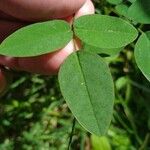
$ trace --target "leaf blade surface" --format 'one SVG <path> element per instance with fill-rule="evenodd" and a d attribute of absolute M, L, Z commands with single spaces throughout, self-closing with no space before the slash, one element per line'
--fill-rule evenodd
<path fill-rule="evenodd" d="M 136 0 L 129 8 L 127 13 L 128 17 L 135 21 L 139 23 L 148 24 L 150 24 L 150 1 L 148 0 Z"/>
<path fill-rule="evenodd" d="M 97 47 L 107 49 L 118 48 L 123 47 L 134 41 L 137 38 L 138 34 L 137 30 L 131 24 L 124 20 L 119 18 L 105 15 L 101 15 L 95 14 L 97 15 L 91 15 L 83 16 L 74 21 L 74 30 L 77 37 L 87 44 Z"/>
<path fill-rule="evenodd" d="M 147 79 L 150 81 L 150 31 L 147 32 L 142 34 L 139 38 L 135 46 L 135 59 L 137 64 L 139 68 Z"/>
<path fill-rule="evenodd" d="M 111 119 L 112 115 L 114 95 L 113 84 L 112 78 L 107 65 L 98 55 L 92 54 L 85 52 L 80 52 L 78 53 L 74 53 L 67 58 L 67 59 L 61 68 L 59 74 L 59 81 L 61 90 L 64 97 L 69 107 L 76 118 L 82 126 L 88 130 L 88 131 L 97 135 L 101 135 L 105 134 L 109 126 Z"/>
<path fill-rule="evenodd" d="M 49 21 L 40 23 L 36 23 L 20 29 L 19 30 L 15 32 L 3 41 L 0 46 L 0 54 L 8 56 L 19 57 L 25 57 L 36 56 L 44 54 L 51 52 L 53 52 L 61 48 L 62 48 L 71 40 L 72 36 L 72 32 L 70 27 L 68 23 L 64 21 L 56 20 L 52 21 Z"/>

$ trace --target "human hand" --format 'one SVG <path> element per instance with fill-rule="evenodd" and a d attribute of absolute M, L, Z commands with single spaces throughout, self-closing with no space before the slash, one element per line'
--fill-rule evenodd
<path fill-rule="evenodd" d="M 70 23 L 74 16 L 74 18 L 87 14 L 93 14 L 94 12 L 94 7 L 91 1 L 92 0 L 62 0 L 58 2 L 55 1 L 57 0 L 35 0 L 29 1 L 25 0 L 19 1 L 21 0 L 0 0 L 0 42 L 2 42 L 5 38 L 18 29 L 34 22 L 44 21 L 57 18 L 63 19 L 68 21 Z M 15 69 L 29 72 L 34 73 L 36 73 L 48 75 L 57 73 L 58 70 L 60 66 L 66 57 L 75 50 L 74 44 L 74 40 L 70 41 L 66 47 L 62 49 L 55 52 L 40 56 L 36 57 L 17 58 L 2 56 L 0 54 L 0 66 L 6 66 L 12 69 Z M 4 77 L 4 73 L 0 68 L 0 93 L 2 92 L 5 87 L 7 83 L 7 80 L 5 76 Z"/>

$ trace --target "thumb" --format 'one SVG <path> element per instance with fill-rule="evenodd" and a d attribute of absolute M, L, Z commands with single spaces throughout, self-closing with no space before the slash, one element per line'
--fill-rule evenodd
<path fill-rule="evenodd" d="M 0 0 L 0 10 L 6 13 L 7 14 L 19 19 L 27 21 L 38 21 L 47 20 L 55 18 L 64 18 L 74 14 L 75 12 L 79 10 L 86 1 L 87 0 L 63 0 L 59 1 L 55 0 Z"/>

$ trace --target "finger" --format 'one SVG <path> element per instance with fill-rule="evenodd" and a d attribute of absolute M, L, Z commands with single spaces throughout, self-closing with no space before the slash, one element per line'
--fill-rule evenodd
<path fill-rule="evenodd" d="M 73 42 L 73 41 L 74 40 L 70 41 L 68 45 L 64 48 L 60 50 L 59 51 L 44 55 L 38 57 L 26 58 L 20 58 L 18 59 L 18 63 L 20 67 L 21 68 L 26 71 L 33 73 L 43 74 L 47 75 L 52 74 L 56 74 L 59 69 L 60 66 L 63 62 L 66 57 L 72 53 L 75 49 Z"/>
<path fill-rule="evenodd" d="M 17 21 L 17 19 L 5 13 L 0 10 L 0 20 L 6 20 L 13 21 Z"/>
<path fill-rule="evenodd" d="M 48 54 L 39 57 L 31 58 L 23 58 L 25 59 L 20 58 L 18 62 L 19 66 L 23 69 L 29 72 L 31 72 L 43 74 L 56 74 L 58 71 L 60 66 L 67 57 L 69 55 L 74 51 L 77 49 L 79 49 L 81 46 L 80 41 L 76 40 L 72 40 L 66 47 L 61 50 L 60 51 Z M 95 11 L 93 4 L 90 0 L 87 0 L 86 2 L 76 14 L 75 17 L 79 17 L 80 16 L 89 14 L 93 14 Z M 42 61 L 42 65 L 41 63 Z"/>
<path fill-rule="evenodd" d="M 20 71 L 22 68 L 22 70 L 34 73 L 47 74 L 53 74 L 57 73 L 58 70 L 60 66 L 66 58 L 71 53 L 74 51 L 75 51 L 75 49 L 73 41 L 71 41 L 66 47 L 59 51 L 52 53 L 36 57 L 28 58 L 18 58 L 20 59 L 5 57 L 0 58 L 0 60 L 3 59 L 1 63 L 3 63 L 3 65 L 7 65 L 8 67 L 12 67 L 12 68 L 16 66 L 19 67 Z M 89 8 L 88 9 L 84 9 L 81 8 L 82 12 L 81 11 L 80 15 L 84 15 L 85 13 L 83 10 L 86 10 L 87 13 L 87 10 L 89 9 L 89 13 L 91 13 L 91 8 L 93 7 L 89 7 L 86 3 L 85 5 Z M 78 41 L 77 46 L 77 47 L 81 45 L 80 44 Z"/>
<path fill-rule="evenodd" d="M 36 57 L 19 58 L 15 58 L 11 57 L 0 56 L 0 63 L 1 65 L 6 66 L 12 69 L 20 70 L 25 71 L 32 73 L 42 74 L 47 75 L 52 74 L 56 74 L 58 71 L 60 66 L 69 54 L 70 55 L 74 50 L 75 52 L 75 49 L 79 49 L 80 45 L 80 43 L 77 39 L 75 43 L 73 42 L 75 41 L 71 40 L 66 47 L 62 49 L 55 52 L 43 55 Z M 76 44 L 76 48 L 75 47 Z"/>
<path fill-rule="evenodd" d="M 20 28 L 26 25 L 27 25 L 27 23 L 21 22 L 16 22 L 18 21 L 14 18 L 12 18 L 6 14 L 0 11 L 0 19 L 1 17 L 0 22 L 0 43 L 8 36 L 15 31 Z M 89 14 L 93 14 L 95 10 L 94 9 L 93 2 L 92 4 L 91 0 L 87 0 L 85 4 L 81 7 L 79 11 L 76 13 L 75 18 L 77 18 L 83 15 Z M 66 21 L 71 22 L 72 18 L 71 16 L 66 19 L 68 20 Z M 10 17 L 10 20 L 9 21 L 3 20 L 2 19 L 2 18 L 9 19 Z"/>
<path fill-rule="evenodd" d="M 6 79 L 4 75 L 4 71 L 3 73 L 1 69 L 0 70 L 0 94 L 5 90 L 6 84 Z"/>
<path fill-rule="evenodd" d="M 75 18 L 79 18 L 81 16 L 85 15 L 94 14 L 95 12 L 95 8 L 91 0 L 86 0 L 85 4 L 76 12 L 75 17 Z"/>
<path fill-rule="evenodd" d="M 0 55 L 0 65 L 2 66 L 6 66 L 12 69 L 19 69 L 18 60 L 18 58 L 10 57 Z"/>
<path fill-rule="evenodd" d="M 0 10 L 1 10 L 6 13 L 17 18 L 28 21 L 38 21 L 47 20 L 51 18 L 63 18 L 69 16 L 73 14 L 84 4 L 86 0 L 62 0 L 58 2 L 59 1 L 53 0 L 20 0 L 0 0 Z"/>
<path fill-rule="evenodd" d="M 71 24 L 72 24 L 74 20 L 75 19 L 76 19 L 82 16 L 87 15 L 94 14 L 95 13 L 95 9 L 94 5 L 91 0 L 86 0 L 86 1 L 82 7 L 75 13 L 74 18 L 72 18 L 69 20 L 67 21 Z"/>

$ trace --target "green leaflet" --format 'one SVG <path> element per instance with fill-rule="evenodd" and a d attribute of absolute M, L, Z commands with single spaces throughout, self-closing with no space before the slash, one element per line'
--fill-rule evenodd
<path fill-rule="evenodd" d="M 128 0 L 129 2 L 133 3 L 137 0 Z"/>
<path fill-rule="evenodd" d="M 127 15 L 133 20 L 139 23 L 148 24 L 150 24 L 150 1 L 148 0 L 137 0 L 129 7 Z"/>
<path fill-rule="evenodd" d="M 61 67 L 59 73 L 59 79 L 60 87 L 62 94 L 64 97 L 69 107 L 76 118 L 82 126 L 90 132 L 99 136 L 105 134 L 109 126 L 112 116 L 113 107 L 114 93 L 113 82 L 109 69 L 107 65 L 103 60 L 102 58 L 95 54 L 90 53 L 86 52 L 77 52 L 75 53 L 74 53 L 69 56 Z"/>
<path fill-rule="evenodd" d="M 47 53 L 52 52 L 64 47 L 71 39 L 72 37 L 72 32 L 70 27 L 68 23 L 64 21 L 56 20 L 55 21 L 51 21 L 40 23 L 33 24 L 26 27 L 22 28 L 14 33 L 4 40 L 0 46 L 0 54 L 8 56 L 19 57 L 35 56 Z"/>
<path fill-rule="evenodd" d="M 127 14 L 128 10 L 128 6 L 127 5 L 122 3 L 122 4 L 117 5 L 115 8 L 117 12 L 118 13 L 123 16 L 127 17 L 128 18 Z"/>
<path fill-rule="evenodd" d="M 124 0 L 107 0 L 107 2 L 108 2 L 115 5 L 119 4 Z"/>
<path fill-rule="evenodd" d="M 135 58 L 138 66 L 147 79 L 150 81 L 150 31 L 147 32 L 142 34 L 138 40 L 135 47 Z"/>
<path fill-rule="evenodd" d="M 78 18 L 75 22 L 74 25 L 75 34 L 78 36 L 76 37 L 78 37 L 87 44 L 97 47 L 107 49 L 118 48 L 123 47 L 134 41 L 137 37 L 138 33 L 136 29 L 129 23 L 120 18 L 104 15 L 89 15 Z"/>

